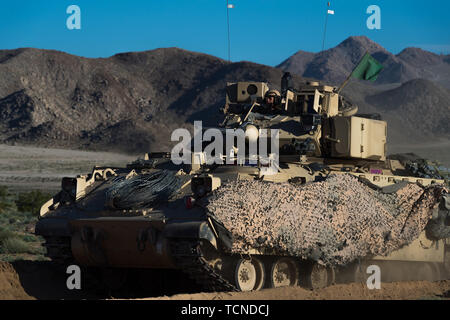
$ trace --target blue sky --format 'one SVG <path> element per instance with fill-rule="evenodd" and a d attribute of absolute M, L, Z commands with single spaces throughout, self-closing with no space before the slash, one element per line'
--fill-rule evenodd
<path fill-rule="evenodd" d="M 119 52 L 146 50 L 174 46 L 189 50 L 207 53 L 227 59 L 226 0 L 132 0 L 128 1 L 108 0 L 32 0 L 12 1 L 0 0 L 0 49 L 9 49 L 21 47 L 33 47 L 60 50 L 87 57 L 107 57 Z M 335 9 L 335 15 L 329 17 L 325 48 L 333 47 L 351 35 L 365 35 L 377 42 L 393 53 L 397 53 L 406 47 L 414 46 L 440 53 L 450 54 L 450 1 L 442 0 L 369 0 L 331 0 L 331 9 Z M 245 60 L 270 65 L 276 65 L 298 50 L 317 52 L 321 50 L 327 4 L 326 0 L 229 0 L 236 7 L 230 10 L 231 36 L 231 61 Z M 66 12 L 67 7 L 74 4 L 81 8 L 81 30 L 67 30 L 66 21 L 69 16 Z M 367 7 L 374 4 L 381 8 L 381 30 L 369 30 L 365 24 L 369 16 L 366 12 Z"/>

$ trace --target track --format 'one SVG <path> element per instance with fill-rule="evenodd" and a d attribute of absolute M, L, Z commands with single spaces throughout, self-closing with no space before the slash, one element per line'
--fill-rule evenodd
<path fill-rule="evenodd" d="M 178 240 L 172 242 L 171 247 L 172 256 L 174 257 L 176 265 L 192 279 L 202 286 L 203 289 L 207 291 L 237 291 L 237 289 L 227 280 L 215 270 L 211 267 L 204 257 L 204 255 L 201 249 L 201 244 L 199 241 L 187 240 Z"/>
<path fill-rule="evenodd" d="M 71 251 L 71 241 L 70 237 L 54 237 L 44 237 L 45 241 L 43 245 L 46 249 L 46 256 L 56 263 L 60 264 L 64 264 L 74 260 Z"/>

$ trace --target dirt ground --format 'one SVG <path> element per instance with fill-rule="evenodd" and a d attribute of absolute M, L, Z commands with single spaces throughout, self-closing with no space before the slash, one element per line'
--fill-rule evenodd
<path fill-rule="evenodd" d="M 59 191 L 61 178 L 67 176 L 74 176 L 89 173 L 95 165 L 100 166 L 123 166 L 143 155 L 130 155 L 114 153 L 59 149 L 54 149 L 26 146 L 12 146 L 0 144 L 0 185 L 6 186 L 12 190 L 22 190 L 39 189 L 47 191 Z M 389 153 L 413 152 L 423 157 L 431 159 L 436 159 L 446 166 L 450 166 L 450 140 L 443 140 L 425 144 L 389 145 Z"/>
<path fill-rule="evenodd" d="M 388 144 L 388 154 L 403 153 L 414 153 L 424 158 L 431 160 L 437 160 L 446 167 L 450 167 L 450 139 L 441 139 L 419 144 L 408 143 L 398 144 Z"/>
<path fill-rule="evenodd" d="M 137 299 L 154 300 L 345 300 L 379 300 L 434 299 L 450 299 L 450 280 L 433 282 L 426 281 L 382 283 L 380 290 L 368 290 L 365 285 L 356 283 L 335 285 L 322 289 L 313 291 L 297 287 L 293 287 L 273 289 L 265 289 L 257 292 L 183 293 L 185 289 L 178 287 L 178 294 L 168 295 L 160 295 L 156 293 L 142 292 L 138 295 L 130 295 Z M 18 261 L 13 263 L 0 262 L 0 300 L 59 299 L 104 299 L 117 298 L 110 292 L 102 292 L 92 287 L 86 288 L 82 283 L 82 290 L 70 291 L 66 289 L 66 277 L 65 270 L 54 266 L 49 262 Z M 125 298 L 130 297 L 126 295 L 118 298 Z M 154 279 L 155 283 L 160 279 Z"/>
<path fill-rule="evenodd" d="M 370 290 L 363 284 L 355 284 L 357 283 L 334 285 L 323 289 L 313 290 L 309 290 L 298 287 L 291 287 L 272 289 L 265 289 L 255 292 L 233 292 L 184 294 L 180 294 L 169 297 L 163 297 L 151 298 L 158 300 L 397 300 L 420 299 L 450 299 L 450 280 L 445 281 L 431 282 L 426 281 L 382 283 L 380 290 Z"/>
<path fill-rule="evenodd" d="M 73 176 L 90 173 L 95 165 L 100 166 L 125 166 L 127 163 L 137 159 L 138 155 L 127 155 L 114 153 L 42 148 L 25 146 L 12 146 L 0 144 L 0 185 L 4 185 L 13 190 L 34 189 L 39 189 L 49 191 L 55 191 L 59 189 L 61 178 L 67 176 Z"/>

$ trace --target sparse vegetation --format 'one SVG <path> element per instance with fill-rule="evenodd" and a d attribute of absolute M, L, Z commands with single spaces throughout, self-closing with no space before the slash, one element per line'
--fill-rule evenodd
<path fill-rule="evenodd" d="M 29 232 L 30 228 L 32 230 L 37 218 L 40 206 L 51 197 L 48 194 L 40 191 L 34 191 L 18 193 L 10 192 L 6 187 L 2 186 L 0 188 L 0 261 L 12 261 L 22 259 L 27 259 L 40 260 L 44 259 L 43 255 L 44 249 L 41 245 L 42 239 Z"/>
<path fill-rule="evenodd" d="M 25 235 L 22 238 L 23 241 L 28 242 L 34 242 L 38 241 L 37 237 L 33 235 L 29 234 Z"/>
<path fill-rule="evenodd" d="M 0 249 L 0 253 L 21 254 L 25 253 L 29 253 L 32 254 L 33 252 L 32 248 L 29 245 L 29 244 L 16 236 L 12 236 L 12 237 L 7 238 L 3 241 L 1 246 Z"/>
<path fill-rule="evenodd" d="M 39 211 L 42 205 L 51 198 L 51 195 L 47 193 L 44 193 L 38 190 L 33 191 L 19 194 L 18 198 L 15 202 L 17 207 L 19 211 L 24 212 L 30 212 L 35 216 L 39 215 Z"/>
<path fill-rule="evenodd" d="M 11 230 L 5 229 L 0 227 L 0 247 L 3 243 L 3 242 L 10 238 L 14 236 L 14 232 L 10 231 Z"/>
<path fill-rule="evenodd" d="M 0 186 L 0 215 L 3 211 L 4 212 L 13 207 L 13 202 L 9 199 L 10 197 L 9 196 L 8 189 L 4 186 Z"/>
<path fill-rule="evenodd" d="M 7 187 L 3 186 L 0 186 L 0 198 L 3 198 L 7 196 L 8 192 Z"/>

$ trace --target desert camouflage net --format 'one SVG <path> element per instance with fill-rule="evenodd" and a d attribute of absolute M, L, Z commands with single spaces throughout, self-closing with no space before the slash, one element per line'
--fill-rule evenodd
<path fill-rule="evenodd" d="M 335 174 L 328 177 L 325 181 L 296 186 L 286 183 L 281 184 L 259 181 L 243 180 L 223 185 L 210 196 L 207 208 L 231 233 L 233 238 L 232 252 L 241 252 L 251 248 L 267 248 L 276 252 L 314 260 L 326 265 L 342 265 L 363 257 L 373 255 L 386 255 L 416 239 L 426 226 L 432 216 L 433 208 L 438 205 L 444 187 L 436 185 L 424 188 L 414 184 L 408 184 L 396 192 L 387 194 L 372 189 L 350 174 Z"/>

